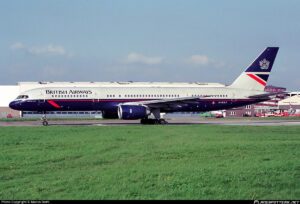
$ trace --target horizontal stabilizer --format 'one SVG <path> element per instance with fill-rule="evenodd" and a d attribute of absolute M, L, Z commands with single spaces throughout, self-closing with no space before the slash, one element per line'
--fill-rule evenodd
<path fill-rule="evenodd" d="M 249 98 L 254 99 L 258 99 L 263 98 L 261 99 L 267 98 L 271 96 L 273 96 L 285 94 L 289 92 L 276 92 L 274 93 L 268 93 L 255 95 L 249 96 Z"/>

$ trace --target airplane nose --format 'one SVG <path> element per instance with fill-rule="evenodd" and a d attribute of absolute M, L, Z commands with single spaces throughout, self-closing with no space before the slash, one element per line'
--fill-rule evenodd
<path fill-rule="evenodd" d="M 9 105 L 10 108 L 16 110 L 18 110 L 18 107 L 21 105 L 17 102 L 15 101 L 12 101 Z"/>
<path fill-rule="evenodd" d="M 15 109 L 15 102 L 14 101 L 9 103 L 9 107 L 12 109 Z"/>

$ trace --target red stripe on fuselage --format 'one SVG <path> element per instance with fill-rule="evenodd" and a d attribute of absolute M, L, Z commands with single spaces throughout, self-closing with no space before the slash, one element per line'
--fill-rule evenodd
<path fill-rule="evenodd" d="M 266 82 L 265 82 L 256 76 L 252 74 L 247 74 L 248 76 L 255 80 L 259 83 L 263 85 L 264 86 L 266 86 Z"/>
<path fill-rule="evenodd" d="M 52 100 L 48 100 L 47 102 L 56 108 L 62 108 L 60 106 L 53 101 Z"/>
<path fill-rule="evenodd" d="M 65 102 L 76 101 L 85 101 L 83 102 L 90 101 L 94 102 L 105 101 L 118 101 L 125 102 L 123 101 L 129 102 L 133 102 L 144 101 L 159 100 L 157 99 L 54 99 L 51 101 L 61 101 Z"/>
<path fill-rule="evenodd" d="M 67 102 L 105 102 L 114 102 L 118 101 L 123 102 L 135 102 L 144 101 L 148 101 L 163 100 L 161 99 L 93 99 L 73 99 L 52 99 L 54 100 L 49 100 L 48 102 L 50 101 L 56 104 L 57 105 L 54 101 Z M 256 99 L 222 99 L 213 98 L 209 99 L 199 99 L 199 101 L 253 101 Z"/>

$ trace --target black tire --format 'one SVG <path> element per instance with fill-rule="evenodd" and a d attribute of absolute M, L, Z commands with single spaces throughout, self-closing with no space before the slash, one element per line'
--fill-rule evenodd
<path fill-rule="evenodd" d="M 159 124 L 166 125 L 164 124 L 168 124 L 167 120 L 166 122 L 165 119 L 159 119 Z"/>
<path fill-rule="evenodd" d="M 140 123 L 143 124 L 149 124 L 156 125 L 160 124 L 165 125 L 163 124 L 168 124 L 168 122 L 163 119 L 141 119 Z"/>
<path fill-rule="evenodd" d="M 43 123 L 43 126 L 48 126 L 48 122 L 46 121 L 41 122 Z"/>

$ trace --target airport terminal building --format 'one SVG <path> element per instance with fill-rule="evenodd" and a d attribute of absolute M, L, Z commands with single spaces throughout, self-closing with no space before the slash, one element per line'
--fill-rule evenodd
<path fill-rule="evenodd" d="M 13 117 L 20 117 L 20 111 L 13 110 L 9 108 L 9 103 L 13 100 L 19 95 L 20 91 L 20 87 L 16 85 L 14 86 L 6 86 L 2 85 L 4 86 L 0 86 L 0 118 L 5 118 L 9 116 L 9 115 Z"/>

